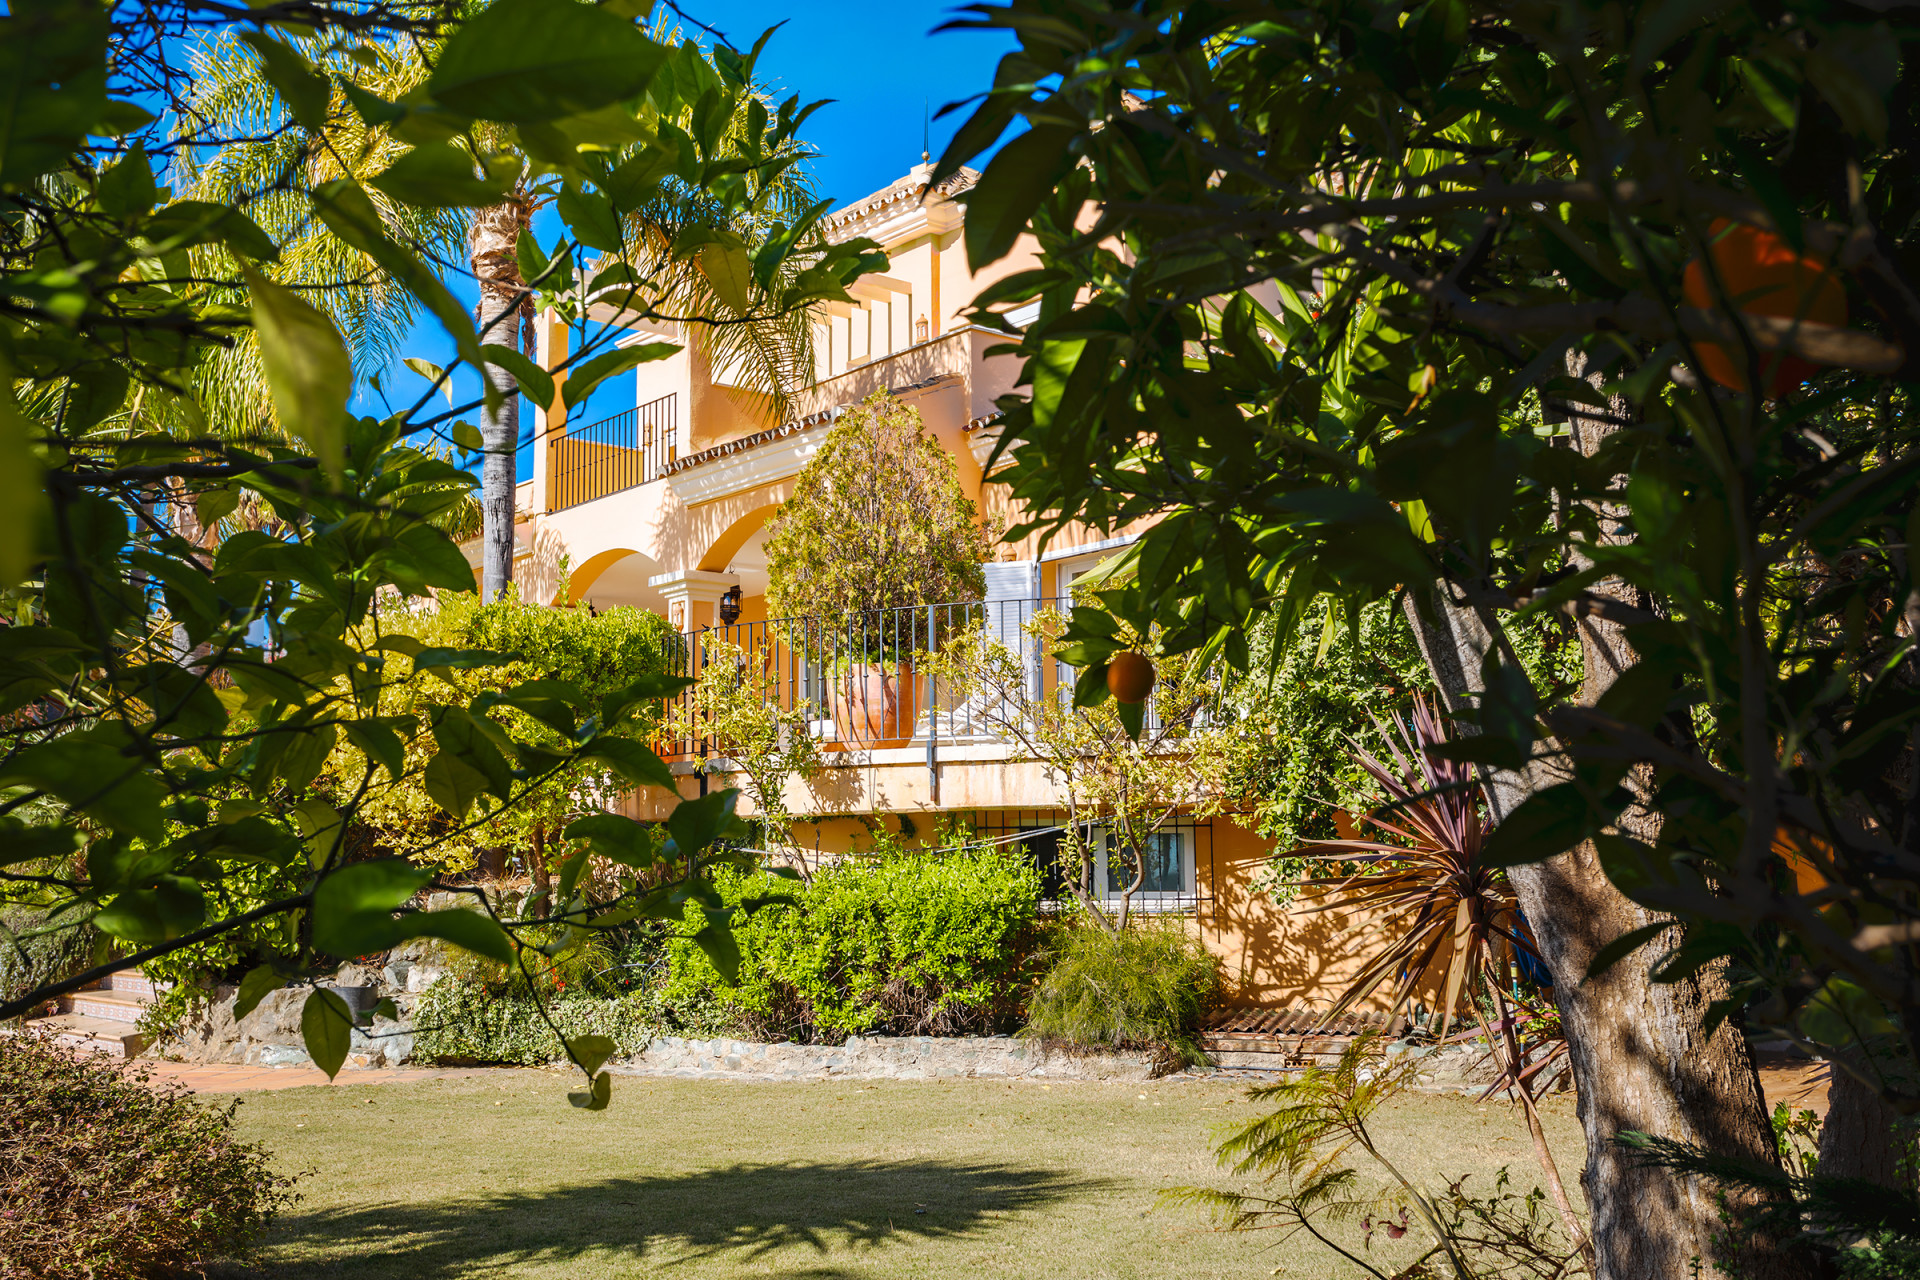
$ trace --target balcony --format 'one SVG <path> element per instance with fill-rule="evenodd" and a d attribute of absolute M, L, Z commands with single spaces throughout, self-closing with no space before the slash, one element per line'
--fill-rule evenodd
<path fill-rule="evenodd" d="M 753 687 L 765 702 L 786 711 L 803 710 L 809 730 L 828 751 L 868 751 L 923 747 L 930 758 L 942 747 L 999 746 L 1010 709 L 1005 698 L 963 694 L 940 677 L 928 659 L 966 636 L 1002 645 L 1024 676 L 1024 695 L 1031 700 L 1071 686 L 1073 673 L 1048 654 L 1052 642 L 1025 629 L 1042 609 L 1070 610 L 1067 599 L 1012 599 L 891 609 L 843 618 L 801 617 L 713 627 L 683 634 L 674 660 L 680 675 L 700 675 L 718 661 L 732 664 L 737 681 Z M 709 740 L 692 738 L 664 744 L 670 758 L 699 758 L 714 753 Z M 691 706 L 692 692 L 681 695 L 681 706 Z"/>
<path fill-rule="evenodd" d="M 550 442 L 554 510 L 563 510 L 659 479 L 679 455 L 679 430 L 676 395 L 670 393 L 632 409 L 577 429 L 570 429 Z"/>

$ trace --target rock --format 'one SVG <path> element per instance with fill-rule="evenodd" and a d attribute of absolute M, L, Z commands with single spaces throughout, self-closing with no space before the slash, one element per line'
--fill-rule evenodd
<path fill-rule="evenodd" d="M 268 1045 L 261 1050 L 257 1060 L 260 1065 L 271 1067 L 301 1065 L 311 1062 L 310 1057 L 303 1048 L 284 1045 Z"/>

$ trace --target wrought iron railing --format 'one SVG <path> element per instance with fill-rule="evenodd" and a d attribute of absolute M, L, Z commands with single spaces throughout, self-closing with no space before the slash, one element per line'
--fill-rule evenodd
<path fill-rule="evenodd" d="M 550 443 L 554 510 L 561 510 L 658 479 L 679 453 L 675 394 L 669 394 L 616 415 L 567 432 Z"/>
<path fill-rule="evenodd" d="M 1002 727 L 1020 699 L 1034 700 L 1070 686 L 1074 675 L 1049 655 L 1052 640 L 1028 633 L 1028 625 L 1041 609 L 1070 610 L 1070 599 L 997 600 L 882 610 L 843 618 L 794 618 L 712 627 L 682 635 L 675 658 L 680 674 L 698 675 L 716 661 L 731 663 L 737 680 L 751 684 L 768 704 L 803 712 L 807 731 L 830 747 L 869 748 L 979 744 L 1000 741 Z M 1002 646 L 1021 679 L 1017 691 L 957 687 L 926 659 L 964 637 Z M 668 754 L 684 758 L 715 753 L 713 743 L 691 735 L 662 744 Z M 682 710 L 695 706 L 691 690 L 677 701 Z"/>

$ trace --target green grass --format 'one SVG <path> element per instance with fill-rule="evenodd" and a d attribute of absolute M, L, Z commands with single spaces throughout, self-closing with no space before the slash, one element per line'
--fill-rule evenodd
<path fill-rule="evenodd" d="M 1304 1241 L 1275 1246 L 1272 1236 L 1217 1234 L 1191 1209 L 1155 1210 L 1159 1190 L 1181 1184 L 1226 1185 L 1207 1144 L 1211 1128 L 1253 1114 L 1240 1082 L 1173 1080 L 1144 1085 L 968 1081 L 765 1084 L 616 1078 L 612 1109 L 595 1115 L 569 1107 L 562 1075 L 505 1070 L 493 1076 L 404 1085 L 307 1088 L 248 1096 L 239 1116 L 244 1135 L 270 1144 L 284 1168 L 309 1170 L 302 1204 L 281 1220 L 252 1268 L 225 1273 L 288 1280 L 451 1280 L 459 1278 L 776 1277 L 839 1280 L 1158 1277 L 1298 1275 L 1318 1280 L 1361 1273 Z M 1476 1174 L 1474 1185 L 1506 1163 L 1524 1187 L 1537 1179 L 1518 1113 L 1453 1097 L 1412 1096 L 1381 1112 L 1377 1129 L 1390 1152 L 1413 1176 Z M 1570 1102 L 1553 1100 L 1546 1116 L 1570 1183 L 1577 1177 L 1581 1148 Z"/>

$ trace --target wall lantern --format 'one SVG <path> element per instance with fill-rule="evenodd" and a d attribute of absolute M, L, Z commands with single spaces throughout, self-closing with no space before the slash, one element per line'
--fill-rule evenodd
<path fill-rule="evenodd" d="M 924 342 L 928 340 L 930 332 L 930 325 L 927 316 L 923 314 L 915 323 L 916 342 Z"/>
<path fill-rule="evenodd" d="M 730 626 L 737 622 L 741 613 L 742 589 L 737 582 L 720 597 L 718 608 L 719 618 L 723 625 Z"/>

